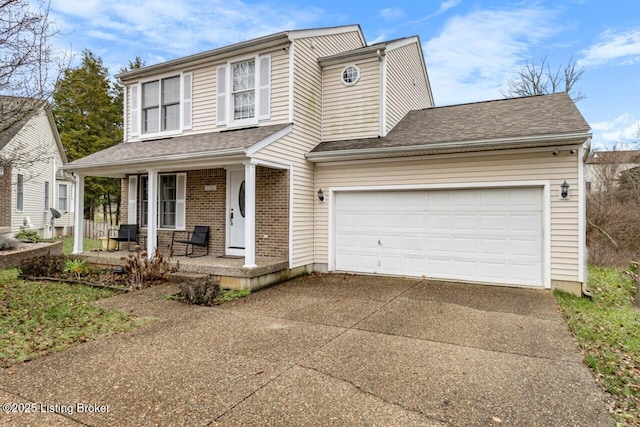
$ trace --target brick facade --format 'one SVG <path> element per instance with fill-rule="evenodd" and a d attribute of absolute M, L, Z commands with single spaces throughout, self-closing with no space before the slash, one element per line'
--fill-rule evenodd
<path fill-rule="evenodd" d="M 288 171 L 267 168 L 258 166 L 256 170 L 256 257 L 275 257 L 288 259 L 289 227 L 289 180 Z M 216 169 L 187 171 L 186 212 L 186 230 L 192 230 L 195 225 L 208 225 L 210 229 L 210 255 L 224 255 L 225 251 L 226 215 L 226 169 Z M 122 194 L 121 213 L 122 223 L 128 223 L 128 177 L 122 180 L 121 187 Z M 164 253 L 169 253 L 173 230 L 158 230 L 158 248 Z M 139 225 L 140 199 L 138 197 L 137 216 Z M 140 229 L 140 236 L 146 236 L 146 229 Z M 178 250 L 184 250 L 182 244 Z"/>
<path fill-rule="evenodd" d="M 289 172 L 286 170 L 274 169 L 258 166 L 256 170 L 256 257 L 274 257 L 288 259 L 289 243 Z"/>
<path fill-rule="evenodd" d="M 12 173 L 11 166 L 4 166 L 3 173 L 0 177 L 0 199 L 3 203 L 0 203 L 0 227 L 11 227 L 11 217 L 12 209 L 11 202 L 12 190 L 11 181 Z"/>

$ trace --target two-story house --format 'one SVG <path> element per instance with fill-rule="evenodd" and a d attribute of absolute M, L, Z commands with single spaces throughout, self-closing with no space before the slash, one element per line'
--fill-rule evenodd
<path fill-rule="evenodd" d="M 0 228 L 12 233 L 25 229 L 32 229 L 38 232 L 41 237 L 49 238 L 68 234 L 74 222 L 74 177 L 60 169 L 67 161 L 49 103 L 24 98 L 1 96 L 2 114 L 0 121 L 0 217 Z M 57 209 L 61 216 L 52 220 L 52 208 Z"/>
<path fill-rule="evenodd" d="M 125 86 L 125 142 L 66 165 L 80 176 L 76 201 L 81 211 L 83 177 L 92 175 L 123 178 L 124 221 L 139 226 L 150 252 L 156 247 L 167 250 L 174 230 L 190 230 L 197 224 L 211 227 L 210 252 L 216 256 L 243 257 L 245 272 L 252 272 L 266 259 L 281 260 L 284 277 L 314 271 L 339 271 L 413 276 L 543 288 L 561 287 L 579 292 L 584 279 L 584 249 L 582 153 L 590 136 L 587 124 L 566 94 L 503 100 L 435 108 L 420 41 L 414 36 L 367 46 L 359 25 L 286 31 L 119 74 L 118 78 Z M 236 286 L 259 287 L 273 279 L 255 277 Z M 77 233 L 74 252 L 82 252 L 82 236 Z"/>

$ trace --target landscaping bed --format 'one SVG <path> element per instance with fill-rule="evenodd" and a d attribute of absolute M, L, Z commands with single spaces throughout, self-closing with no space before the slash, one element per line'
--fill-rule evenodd
<path fill-rule="evenodd" d="M 592 300 L 585 298 L 579 298 L 560 292 L 556 292 L 557 300 L 584 355 L 585 363 L 592 369 L 597 381 L 610 397 L 610 410 L 615 420 L 622 425 L 640 425 L 640 310 L 634 306 L 635 284 L 634 276 L 637 272 L 617 268 L 589 267 L 589 284 L 593 295 Z"/>

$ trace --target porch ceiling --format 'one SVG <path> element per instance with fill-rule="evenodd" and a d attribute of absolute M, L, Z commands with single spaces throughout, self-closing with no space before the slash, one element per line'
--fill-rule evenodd
<path fill-rule="evenodd" d="M 290 124 L 263 126 L 242 129 L 181 136 L 135 142 L 121 143 L 101 151 L 71 162 L 64 167 L 65 170 L 93 176 L 122 177 L 128 174 L 143 172 L 150 168 L 158 170 L 195 169 L 237 164 L 247 160 L 249 148 L 280 138 L 291 130 Z"/>

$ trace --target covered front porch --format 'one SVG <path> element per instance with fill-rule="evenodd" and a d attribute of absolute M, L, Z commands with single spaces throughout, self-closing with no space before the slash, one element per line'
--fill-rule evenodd
<path fill-rule="evenodd" d="M 194 258 L 182 256 L 174 256 L 169 259 L 171 267 L 178 267 L 177 274 L 194 275 L 213 275 L 220 279 L 221 286 L 228 289 L 249 289 L 253 290 L 276 283 L 307 272 L 303 271 L 292 271 L 288 269 L 289 264 L 287 259 L 270 257 L 256 257 L 256 267 L 249 269 L 244 267 L 245 261 L 243 257 L 235 257 L 208 255 L 201 257 Z M 94 264 L 108 266 L 122 266 L 126 263 L 124 259 L 132 253 L 125 248 L 117 251 L 89 251 L 73 256 Z"/>
<path fill-rule="evenodd" d="M 288 126 L 272 130 L 259 128 L 239 131 L 120 144 L 104 151 L 73 162 L 66 167 L 77 176 L 75 204 L 76 212 L 84 212 L 85 179 L 92 176 L 119 178 L 122 184 L 121 223 L 137 229 L 136 244 L 143 247 L 151 259 L 157 248 L 165 257 L 185 252 L 185 245 L 174 243 L 175 240 L 184 240 L 195 227 L 206 227 L 208 231 L 206 243 L 192 248 L 201 258 L 180 257 L 181 271 L 205 272 L 223 277 L 235 277 L 240 282 L 230 288 L 255 288 L 260 277 L 289 269 L 291 232 L 291 166 L 255 158 L 252 147 L 278 138 L 289 131 Z M 76 216 L 73 254 L 86 255 L 93 262 L 93 254 L 84 254 L 82 216 Z M 207 146 L 230 143 L 237 140 L 250 147 L 231 150 L 193 151 Z M 129 244 L 121 242 L 121 247 L 127 248 Z"/>

